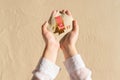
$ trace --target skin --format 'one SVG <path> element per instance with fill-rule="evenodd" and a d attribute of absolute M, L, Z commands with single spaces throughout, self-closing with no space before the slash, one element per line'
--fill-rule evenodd
<path fill-rule="evenodd" d="M 75 46 L 78 38 L 79 31 L 79 27 L 76 20 L 73 20 L 72 25 L 73 23 L 72 27 L 72 31 L 68 33 L 61 39 L 60 43 L 60 47 L 62 50 L 65 57 L 65 59 L 69 58 L 77 54 L 78 54 L 77 50 Z M 66 10 L 62 10 L 61 12 L 67 14 L 68 16 L 72 16 L 70 12 L 71 11 Z"/>
<path fill-rule="evenodd" d="M 66 59 L 75 55 L 78 54 L 76 47 L 76 45 L 75 47 L 78 37 L 79 31 L 79 27 L 76 20 L 73 20 L 73 27 L 72 31 L 66 34 L 60 41 L 60 42 L 57 41 L 54 36 L 53 33 L 48 30 L 47 31 L 48 22 L 45 22 L 42 26 L 42 33 L 46 46 L 43 53 L 43 57 L 49 60 L 54 63 L 56 62 L 56 60 L 59 48 L 61 48 L 61 50 L 62 50 L 65 57 L 65 59 Z M 71 11 L 66 10 L 63 10 L 59 12 L 69 15 L 67 16 L 72 16 L 70 12 Z M 58 11 L 53 11 L 51 14 L 51 15 L 50 19 L 54 14 Z M 70 26 L 66 27 L 69 28 L 69 27 Z M 54 48 L 54 52 L 53 50 Z"/>
<path fill-rule="evenodd" d="M 49 60 L 54 63 L 56 62 L 57 54 L 59 53 L 57 53 L 60 47 L 60 44 L 59 43 L 55 38 L 52 32 L 51 32 L 47 30 L 48 22 L 45 22 L 42 27 L 42 34 L 46 45 L 43 53 L 43 57 Z M 53 49 L 54 49 L 54 50 L 53 51 Z"/>
<path fill-rule="evenodd" d="M 72 24 L 73 30 L 72 28 L 71 32 L 67 33 L 60 41 L 60 42 L 57 41 L 54 36 L 52 32 L 51 32 L 47 29 L 48 23 L 46 20 L 45 22 L 42 26 L 42 32 L 43 38 L 45 42 L 45 46 L 43 54 L 42 58 L 43 57 L 54 63 L 56 63 L 56 62 L 58 51 L 60 48 L 63 52 L 65 59 L 67 59 L 77 54 L 78 54 L 77 50 L 75 45 L 78 38 L 79 28 L 79 27 L 76 20 L 73 20 L 73 26 Z M 64 13 L 68 15 L 68 16 L 72 16 L 70 12 L 71 11 L 65 10 L 63 10 L 59 12 Z M 51 14 L 51 17 L 50 18 L 57 12 L 55 11 L 54 10 Z M 37 80 L 34 76 L 32 80 Z M 68 25 L 68 27 L 66 29 L 70 27 Z"/>

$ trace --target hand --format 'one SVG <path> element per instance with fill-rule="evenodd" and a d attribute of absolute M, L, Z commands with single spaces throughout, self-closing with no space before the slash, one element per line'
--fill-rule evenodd
<path fill-rule="evenodd" d="M 57 54 L 59 47 L 60 49 L 60 44 L 59 43 L 55 38 L 52 32 L 51 32 L 47 29 L 48 23 L 49 22 L 45 22 L 42 26 L 42 33 L 46 46 L 44 50 L 43 57 L 48 59 L 54 63 L 56 62 Z M 53 11 L 51 15 L 52 17 L 53 15 L 56 11 Z"/>
<path fill-rule="evenodd" d="M 47 29 L 48 23 L 49 22 L 45 22 L 42 26 L 42 34 L 47 47 L 54 47 L 59 48 L 60 47 L 59 43 L 55 38 L 52 32 L 51 32 Z"/>
<path fill-rule="evenodd" d="M 43 57 L 47 59 L 53 63 L 57 62 L 56 61 L 57 56 L 57 52 L 60 46 L 59 42 L 56 40 L 52 32 L 51 32 L 47 29 L 48 23 L 49 22 L 45 22 L 42 26 L 42 35 L 44 39 L 46 46 L 43 53 L 42 57 L 43 59 Z M 36 68 L 37 69 L 39 69 L 41 61 L 41 58 Z M 38 80 L 38 79 L 35 75 L 34 77 L 33 75 L 32 80 Z M 50 18 L 51 19 L 53 15 L 56 11 L 53 11 Z"/>
<path fill-rule="evenodd" d="M 51 47 L 52 46 L 56 46 L 54 47 L 59 48 L 60 47 L 59 43 L 55 38 L 52 32 L 51 32 L 47 29 L 48 23 L 49 22 L 45 22 L 42 26 L 42 33 L 44 40 L 46 44 L 46 45 Z M 50 21 L 52 17 L 56 14 L 57 10 L 54 11 L 53 10 L 49 19 L 49 21 Z"/>
<path fill-rule="evenodd" d="M 64 53 L 65 58 L 68 58 L 77 54 L 77 51 L 75 45 L 78 38 L 79 31 L 79 27 L 77 23 L 77 21 L 73 20 L 73 24 L 72 27 L 73 27 L 72 31 L 68 33 L 62 38 L 60 42 L 60 46 Z M 62 12 L 67 14 L 68 16 L 72 16 L 70 12 L 67 10 L 63 10 Z"/>

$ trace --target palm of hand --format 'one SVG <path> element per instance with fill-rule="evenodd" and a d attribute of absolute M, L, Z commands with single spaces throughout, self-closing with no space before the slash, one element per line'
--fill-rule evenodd
<path fill-rule="evenodd" d="M 78 32 L 70 31 L 72 32 L 67 33 L 60 41 L 60 47 L 63 48 L 70 45 L 70 46 L 75 45 L 76 42 L 78 38 Z"/>
<path fill-rule="evenodd" d="M 50 46 L 55 45 L 57 47 L 59 47 L 59 43 L 55 38 L 53 34 L 53 33 L 48 30 L 47 31 L 47 26 L 48 24 L 49 23 L 45 22 L 42 27 L 42 33 L 44 40 L 47 45 L 52 45 Z"/>

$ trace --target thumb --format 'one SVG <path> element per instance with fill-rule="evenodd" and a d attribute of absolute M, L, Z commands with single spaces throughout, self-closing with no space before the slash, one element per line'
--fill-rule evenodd
<path fill-rule="evenodd" d="M 77 32 L 79 31 L 79 27 L 76 20 L 73 20 L 72 25 L 73 28 L 72 31 Z"/>
<path fill-rule="evenodd" d="M 48 30 L 47 31 L 48 22 L 46 20 L 42 26 L 42 33 L 45 34 Z"/>

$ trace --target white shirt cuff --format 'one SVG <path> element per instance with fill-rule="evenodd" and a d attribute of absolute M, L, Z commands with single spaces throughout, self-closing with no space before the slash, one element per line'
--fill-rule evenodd
<path fill-rule="evenodd" d="M 60 68 L 56 65 L 50 61 L 44 58 L 43 58 L 40 64 L 39 71 L 35 72 L 34 74 L 38 79 L 39 77 L 39 73 L 42 72 L 47 75 L 51 78 L 51 80 L 55 79 L 55 78 L 59 72 L 60 70 Z"/>
<path fill-rule="evenodd" d="M 85 66 L 85 65 L 80 55 L 75 55 L 75 56 L 68 58 L 64 63 L 64 64 L 66 67 L 68 72 L 70 73 L 81 68 L 84 68 Z"/>

